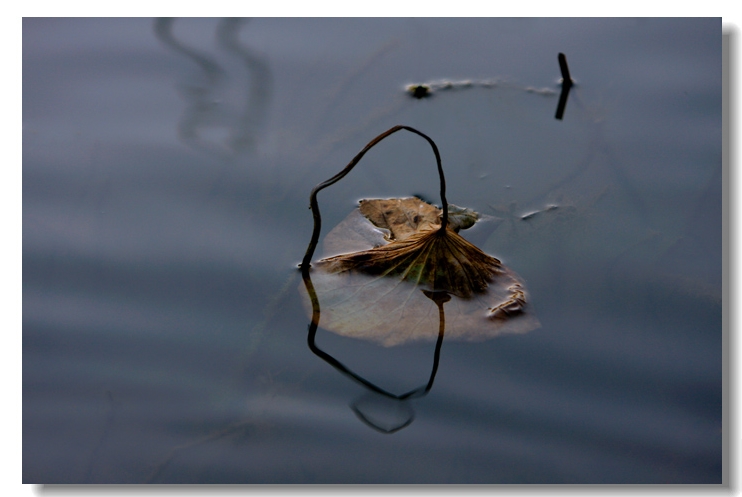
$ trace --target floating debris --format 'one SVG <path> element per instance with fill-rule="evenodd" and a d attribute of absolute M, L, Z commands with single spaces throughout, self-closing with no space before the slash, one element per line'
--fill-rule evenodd
<path fill-rule="evenodd" d="M 531 86 L 521 86 L 502 79 L 462 80 L 436 80 L 425 83 L 418 83 L 410 84 L 405 87 L 405 91 L 413 97 L 419 99 L 426 98 L 432 96 L 435 92 L 447 90 L 459 90 L 475 88 L 485 88 L 490 89 L 498 87 L 506 87 L 519 89 L 531 93 L 546 96 L 554 96 L 558 94 L 557 90 L 550 88 L 538 88 Z"/>
<path fill-rule="evenodd" d="M 547 205 L 546 208 L 528 213 L 521 216 L 521 220 L 527 221 L 532 219 L 536 217 L 538 215 L 542 213 L 552 211 L 558 209 L 558 205 Z"/>
<path fill-rule="evenodd" d="M 422 85 L 408 85 L 407 91 L 411 93 L 413 97 L 420 99 L 425 98 L 431 96 L 432 90 L 428 85 L 420 84 Z"/>

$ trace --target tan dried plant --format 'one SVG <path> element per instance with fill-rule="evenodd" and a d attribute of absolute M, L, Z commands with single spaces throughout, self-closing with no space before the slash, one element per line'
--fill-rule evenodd
<path fill-rule="evenodd" d="M 342 335 L 373 340 L 388 346 L 419 339 L 438 338 L 444 302 L 446 309 L 446 337 L 479 340 L 505 333 L 524 333 L 539 326 L 538 320 L 527 309 L 527 297 L 522 279 L 495 258 L 485 253 L 458 233 L 474 224 L 479 216 L 471 210 L 448 205 L 445 196 L 445 183 L 438 149 L 429 137 L 410 127 L 396 126 L 372 140 L 338 175 L 315 187 L 310 198 L 315 224 L 313 235 L 301 266 L 306 280 L 311 275 L 314 290 L 304 304 L 319 321 L 319 302 L 322 302 L 322 327 Z M 421 136 L 429 142 L 435 154 L 440 178 L 442 207 L 438 208 L 417 198 L 362 200 L 357 209 L 327 235 L 324 244 L 326 253 L 331 255 L 310 265 L 310 261 L 318 242 L 321 223 L 316 193 L 343 178 L 368 150 L 384 138 L 402 128 Z"/>

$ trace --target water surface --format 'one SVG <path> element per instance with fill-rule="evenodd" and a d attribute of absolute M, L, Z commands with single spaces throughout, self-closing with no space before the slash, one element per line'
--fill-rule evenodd
<path fill-rule="evenodd" d="M 249 20 L 25 19 L 23 26 L 23 479 L 24 483 L 718 483 L 722 482 L 722 302 L 721 23 L 719 19 L 260 19 Z M 524 278 L 541 328 L 477 343 L 443 340 L 435 382 L 428 394 L 400 403 L 375 394 L 315 355 L 307 345 L 308 318 L 301 305 L 299 263 L 313 228 L 307 201 L 311 187 L 336 173 L 373 137 L 397 123 L 412 126 L 434 138 L 441 152 L 450 201 L 498 219 L 469 238 Z M 416 195 L 439 202 L 433 154 L 420 137 L 399 133 L 373 149 L 347 178 L 320 194 L 325 234 L 354 208 L 358 199 Z M 388 348 L 331 334 L 320 326 L 314 344 L 362 377 L 397 394 L 426 385 L 431 371 L 435 341 Z M 554 119 L 559 94 L 557 53 L 565 52 L 574 81 L 563 120 Z M 406 84 L 471 80 L 470 87 L 436 90 L 430 98 L 412 99 Z M 361 420 L 360 411 L 387 428 L 404 427 L 388 435 Z"/>

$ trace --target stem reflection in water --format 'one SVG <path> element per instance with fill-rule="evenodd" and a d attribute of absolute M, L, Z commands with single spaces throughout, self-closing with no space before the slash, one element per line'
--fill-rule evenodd
<path fill-rule="evenodd" d="M 395 402 L 387 406 L 407 412 L 402 422 L 390 427 L 384 427 L 370 415 L 366 413 L 365 407 L 374 405 L 373 397 L 365 396 L 355 401 L 351 407 L 358 417 L 369 426 L 384 433 L 394 433 L 409 425 L 414 419 L 414 411 L 405 401 L 425 396 L 432 388 L 438 368 L 443 340 L 445 332 L 445 315 L 443 304 L 450 301 L 451 297 L 447 292 L 421 290 L 427 297 L 435 303 L 438 309 L 439 321 L 439 329 L 435 349 L 432 369 L 427 384 L 414 389 L 400 395 L 392 393 L 378 386 L 354 372 L 334 357 L 318 347 L 315 340 L 321 314 L 320 305 L 310 275 L 310 268 L 304 267 L 302 271 L 302 277 L 312 305 L 312 315 L 308 330 L 308 346 L 313 353 L 328 363 L 340 372 L 356 381 L 371 391 Z M 381 404 L 377 401 L 376 406 Z"/>

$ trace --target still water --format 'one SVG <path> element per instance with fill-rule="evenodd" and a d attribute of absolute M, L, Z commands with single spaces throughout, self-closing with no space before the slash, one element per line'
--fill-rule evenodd
<path fill-rule="evenodd" d="M 717 19 L 175 19 L 26 19 L 23 24 L 23 479 L 24 483 L 718 483 L 722 477 L 722 296 L 721 21 Z M 308 337 L 310 319 L 302 303 L 303 280 L 297 268 L 311 236 L 310 189 L 340 171 L 369 140 L 397 123 L 412 126 L 436 140 L 446 175 L 448 201 L 480 212 L 489 221 L 463 235 L 521 275 L 540 328 L 481 341 L 418 341 L 392 347 L 333 334 L 320 326 Z M 418 196 L 439 204 L 435 159 L 426 143 L 412 134 L 397 133 L 374 148 L 346 178 L 319 194 L 324 236 L 356 207 L 359 199 Z M 574 82 L 562 120 L 554 119 L 560 92 L 558 52 L 565 53 Z M 409 84 L 428 84 L 432 94 L 418 100 L 405 90 Z M 377 393 L 370 386 L 396 394 L 418 392 L 402 401 Z"/>

